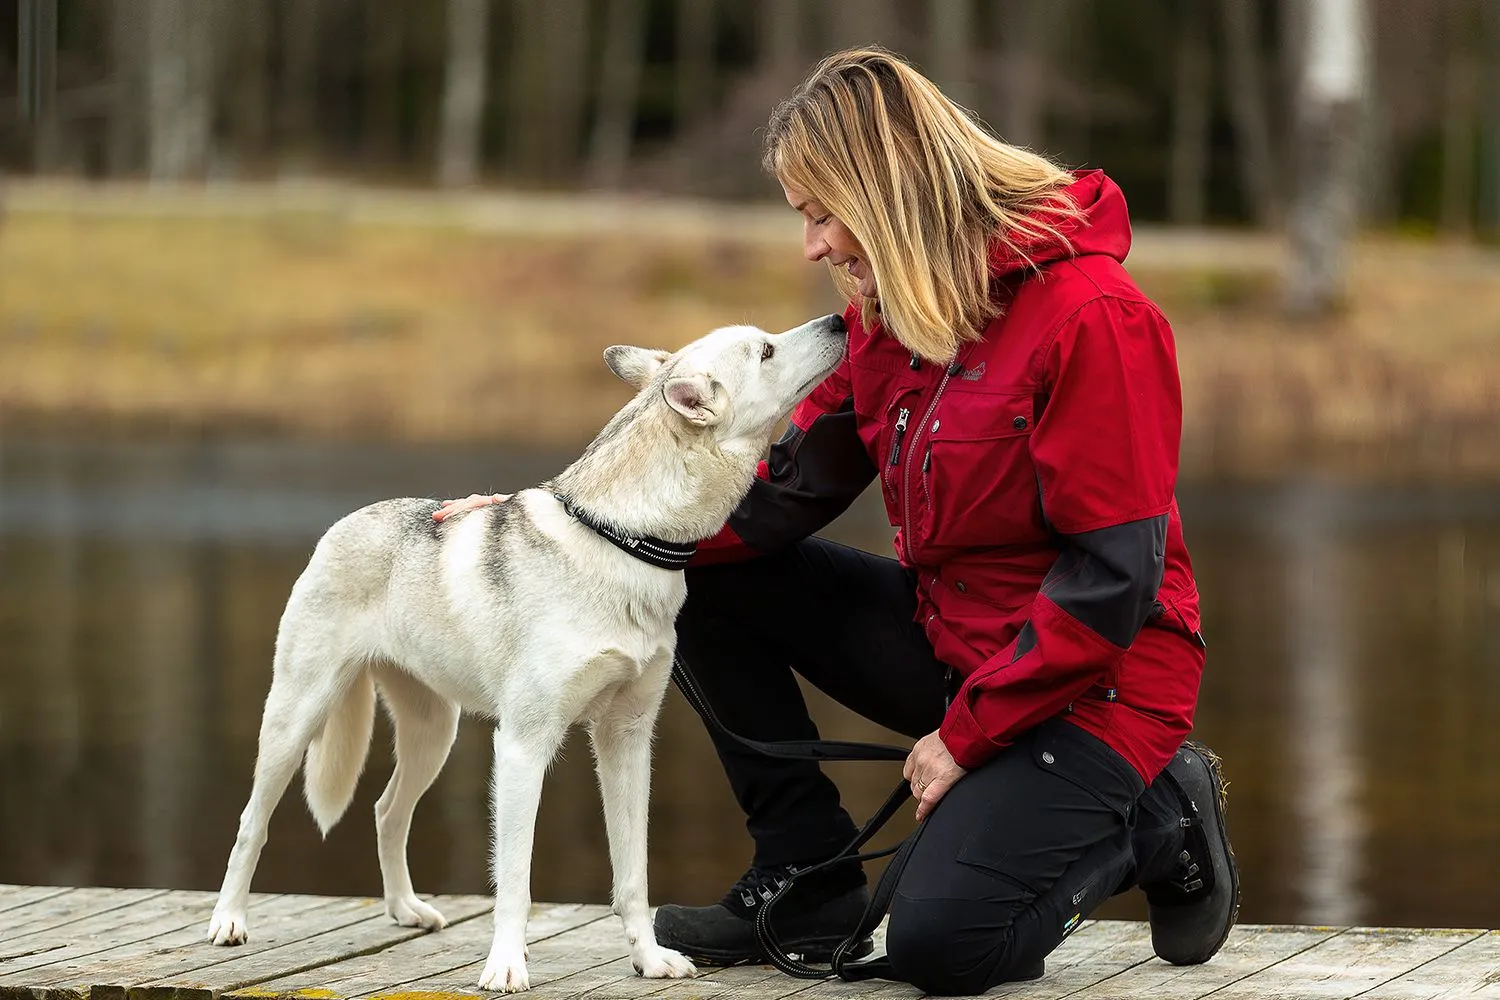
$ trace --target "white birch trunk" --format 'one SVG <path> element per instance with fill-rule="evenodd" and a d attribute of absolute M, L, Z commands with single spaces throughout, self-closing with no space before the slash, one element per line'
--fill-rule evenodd
<path fill-rule="evenodd" d="M 644 51 L 645 19 L 646 13 L 643 0 L 612 0 L 606 12 L 606 38 L 598 94 L 598 109 L 590 138 L 587 176 L 593 186 L 615 190 L 623 184 L 630 157 Z"/>
<path fill-rule="evenodd" d="M 478 180 L 487 70 L 489 0 L 448 0 L 448 43 L 439 146 L 438 181 L 445 187 L 471 186 Z"/>
<path fill-rule="evenodd" d="M 1368 23 L 1364 0 L 1312 0 L 1309 10 L 1305 65 L 1297 96 L 1296 193 L 1288 221 L 1290 249 L 1285 285 L 1287 309 L 1295 316 L 1318 316 L 1338 309 L 1344 298 L 1347 247 L 1355 222 L 1361 161 L 1362 121 L 1367 84 Z"/>
<path fill-rule="evenodd" d="M 151 181 L 178 181 L 203 174 L 207 164 L 212 108 L 210 97 L 211 38 L 208 9 L 185 0 L 148 0 L 147 42 L 150 55 L 147 82 L 148 122 L 148 158 Z"/>

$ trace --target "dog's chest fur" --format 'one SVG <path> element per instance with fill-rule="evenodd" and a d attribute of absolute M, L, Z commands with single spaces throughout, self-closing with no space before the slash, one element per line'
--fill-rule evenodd
<path fill-rule="evenodd" d="M 439 534 L 441 570 L 432 597 L 444 603 L 452 628 L 441 631 L 468 638 L 467 657 L 450 648 L 445 659 L 456 667 L 459 659 L 468 660 L 467 668 L 444 670 L 447 693 L 473 711 L 486 712 L 518 678 L 545 695 L 576 704 L 578 713 L 601 692 L 634 678 L 673 647 L 675 620 L 687 593 L 682 573 L 655 568 L 629 555 L 567 515 L 550 493 L 528 489 L 501 505 L 467 514 Z"/>

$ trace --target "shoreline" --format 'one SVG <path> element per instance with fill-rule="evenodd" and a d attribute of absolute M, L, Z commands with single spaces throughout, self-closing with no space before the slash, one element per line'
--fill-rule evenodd
<path fill-rule="evenodd" d="M 723 323 L 748 322 L 779 330 L 839 307 L 823 270 L 800 259 L 796 217 L 765 205 L 708 205 L 658 199 L 389 191 L 338 185 L 243 185 L 178 189 L 7 181 L 0 232 L 0 418 L 6 431 L 68 427 L 87 435 L 115 428 L 569 450 L 581 447 L 627 397 L 599 359 L 613 342 L 674 348 Z M 1293 325 L 1278 314 L 1279 238 L 1249 232 L 1156 230 L 1140 228 L 1126 266 L 1164 310 L 1176 332 L 1184 397 L 1183 479 L 1260 479 L 1307 473 L 1354 481 L 1500 479 L 1500 254 L 1493 249 L 1367 236 L 1352 248 L 1349 309 L 1335 320 Z"/>

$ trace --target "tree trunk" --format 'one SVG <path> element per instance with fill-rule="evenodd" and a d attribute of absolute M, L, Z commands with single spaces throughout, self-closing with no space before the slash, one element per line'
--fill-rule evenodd
<path fill-rule="evenodd" d="M 232 83 L 234 90 L 234 143 L 242 159 L 256 165 L 268 150 L 269 110 L 267 69 L 271 15 L 268 0 L 239 0 L 232 10 L 236 34 L 230 44 L 234 46 L 237 72 Z"/>
<path fill-rule="evenodd" d="M 1172 109 L 1172 146 L 1168 198 L 1170 220 L 1177 225 L 1201 225 L 1205 218 L 1209 114 L 1209 66 L 1208 35 L 1202 8 L 1198 0 L 1188 0 L 1179 4 L 1175 77 L 1175 92 Z"/>
<path fill-rule="evenodd" d="M 388 166 L 398 160 L 400 94 L 404 36 L 403 29 L 402 5 L 384 1 L 365 4 L 365 36 L 363 50 L 363 97 L 361 141 L 365 163 L 379 167 Z"/>
<path fill-rule="evenodd" d="M 282 172 L 294 176 L 309 171 L 314 160 L 315 134 L 318 101 L 317 86 L 318 29 L 321 0 L 281 0 L 280 11 L 283 35 L 284 68 L 278 89 L 277 130 Z"/>
<path fill-rule="evenodd" d="M 630 156 L 644 52 L 645 9 L 643 0 L 612 0 L 607 9 L 605 48 L 599 82 L 597 111 L 590 140 L 587 175 L 592 186 L 615 190 L 623 184 Z"/>
<path fill-rule="evenodd" d="M 142 110 L 145 105 L 144 71 L 147 64 L 147 17 L 138 0 L 115 0 L 113 5 L 110 42 L 112 87 L 107 140 L 107 169 L 110 176 L 119 177 L 132 173 L 142 165 L 145 145 L 145 120 Z"/>
<path fill-rule="evenodd" d="M 830 0 L 819 7 L 823 17 L 823 31 L 829 51 L 874 45 L 880 45 L 897 52 L 904 52 L 906 40 L 902 32 L 896 0 Z"/>
<path fill-rule="evenodd" d="M 713 84 L 715 55 L 716 0 L 677 0 L 674 123 L 676 133 L 681 134 L 694 123 L 708 105 L 710 92 Z"/>
<path fill-rule="evenodd" d="M 779 76 L 795 77 L 802 71 L 804 33 L 802 24 L 803 8 L 802 0 L 762 0 L 760 7 L 759 39 L 761 64 Z"/>
<path fill-rule="evenodd" d="M 44 174 L 57 170 L 63 162 L 63 138 L 57 100 L 58 8 L 56 0 L 20 0 L 17 21 L 19 41 L 18 61 L 19 107 L 32 147 L 32 166 L 37 173 Z"/>
<path fill-rule="evenodd" d="M 1470 43 L 1471 34 L 1475 26 L 1474 10 L 1471 0 L 1445 0 L 1446 37 L 1443 87 L 1442 169 L 1440 207 L 1440 228 L 1448 236 L 1464 237 L 1471 233 L 1475 183 L 1474 167 L 1476 102 L 1479 72 Z"/>
<path fill-rule="evenodd" d="M 1489 234 L 1500 234 L 1500 5 L 1492 2 L 1482 5 L 1482 34 L 1483 69 L 1481 84 L 1483 91 L 1481 106 L 1483 110 L 1481 171 L 1479 186 L 1479 223 Z"/>
<path fill-rule="evenodd" d="M 1250 0 L 1220 0 L 1226 44 L 1228 83 L 1231 109 L 1236 135 L 1242 185 L 1253 216 L 1264 227 L 1278 226 L 1282 212 L 1268 118 L 1266 90 L 1263 80 L 1258 5 Z"/>
<path fill-rule="evenodd" d="M 1310 317 L 1328 314 L 1342 305 L 1345 292 L 1346 255 L 1357 205 L 1362 118 L 1367 87 L 1368 30 L 1364 0 L 1313 0 L 1310 7 L 1304 72 L 1299 85 L 1297 104 L 1298 154 L 1297 187 L 1288 222 L 1290 249 L 1285 286 L 1287 308 L 1293 316 Z"/>
<path fill-rule="evenodd" d="M 487 69 L 489 0 L 448 0 L 448 42 L 439 145 L 438 181 L 445 187 L 470 186 L 478 180 Z"/>
<path fill-rule="evenodd" d="M 515 0 L 515 37 L 518 41 L 512 58 L 511 99 L 508 135 L 513 169 L 523 176 L 560 183 L 576 174 L 584 108 L 587 97 L 588 7 L 586 0 Z"/>
<path fill-rule="evenodd" d="M 1044 0 L 998 0 L 997 15 L 1000 27 L 999 54 L 999 91 L 993 102 L 997 111 L 993 119 L 1003 140 L 1018 146 L 1038 148 L 1046 144 L 1045 124 L 1047 81 L 1050 62 L 1049 51 L 1053 30 L 1059 19 L 1073 13 L 1070 9 L 1060 11 Z"/>
<path fill-rule="evenodd" d="M 971 54 L 974 30 L 974 19 L 971 0 L 944 0 L 929 6 L 930 28 L 931 76 L 949 98 L 965 108 L 974 108 L 977 97 Z"/>
<path fill-rule="evenodd" d="M 150 57 L 148 70 L 149 148 L 148 159 L 152 181 L 175 181 L 202 175 L 207 165 L 212 106 L 210 98 L 211 37 L 208 13 L 189 0 L 148 0 L 147 38 Z"/>

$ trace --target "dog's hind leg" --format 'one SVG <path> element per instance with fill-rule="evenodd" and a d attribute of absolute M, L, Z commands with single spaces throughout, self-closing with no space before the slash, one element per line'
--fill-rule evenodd
<path fill-rule="evenodd" d="M 322 729 L 332 708 L 346 695 L 349 683 L 369 683 L 358 663 L 351 661 L 342 669 L 324 669 L 320 664 L 296 662 L 287 647 L 278 646 L 276 668 L 262 718 L 252 791 L 240 818 L 237 835 L 207 934 L 215 945 L 241 944 L 248 939 L 247 905 L 252 878 L 266 838 L 267 825 L 314 736 Z M 304 655 L 316 655 L 310 648 Z"/>
<path fill-rule="evenodd" d="M 437 694 L 410 674 L 395 666 L 383 665 L 376 671 L 376 680 L 394 725 L 396 766 L 393 775 L 375 807 L 378 850 L 387 914 L 401 926 L 418 926 L 431 930 L 441 929 L 447 923 L 438 910 L 417 898 L 409 874 L 407 846 L 413 810 L 444 764 L 456 736 L 460 712 L 459 706 Z"/>
<path fill-rule="evenodd" d="M 536 819 L 545 771 L 561 744 L 570 721 L 566 714 L 528 706 L 507 705 L 500 713 L 500 722 L 494 733 L 494 770 L 492 782 L 494 822 L 495 935 L 478 985 L 483 989 L 515 992 L 530 989 L 526 963 L 526 925 L 530 907 L 530 874 Z"/>
<path fill-rule="evenodd" d="M 650 780 L 650 757 L 653 732 L 671 670 L 671 651 L 649 663 L 643 675 L 625 685 L 589 728 L 604 808 L 613 874 L 613 909 L 622 919 L 636 972 L 651 978 L 677 978 L 695 975 L 695 967 L 683 954 L 657 945 L 648 906 L 647 871 L 647 832 Z"/>

